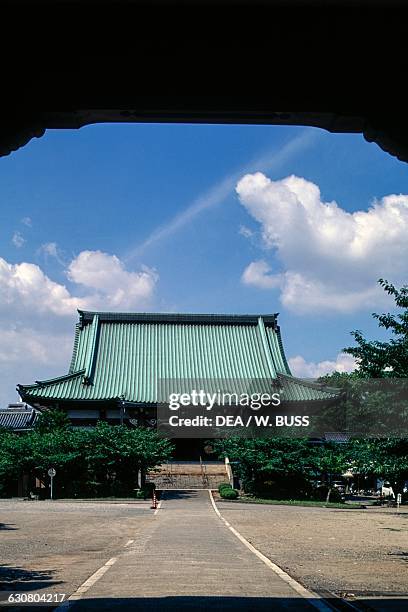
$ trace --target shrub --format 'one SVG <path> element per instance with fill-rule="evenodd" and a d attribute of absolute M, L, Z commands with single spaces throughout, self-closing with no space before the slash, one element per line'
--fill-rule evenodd
<path fill-rule="evenodd" d="M 221 489 L 220 494 L 223 499 L 237 499 L 238 497 L 238 491 L 234 489 L 225 487 Z"/>
<path fill-rule="evenodd" d="M 220 494 L 223 489 L 232 489 L 232 485 L 228 482 L 223 482 L 218 485 L 218 490 Z"/>
<path fill-rule="evenodd" d="M 326 484 L 318 486 L 314 489 L 313 494 L 313 498 L 319 501 L 326 501 L 328 493 L 329 488 Z M 329 498 L 329 502 L 342 503 L 342 497 L 340 492 L 336 487 L 332 487 Z"/>
<path fill-rule="evenodd" d="M 153 496 L 153 492 L 155 489 L 155 484 L 152 482 L 146 482 L 141 489 L 136 492 L 136 498 L 139 499 L 145 499 L 150 498 Z"/>
<path fill-rule="evenodd" d="M 155 483 L 153 482 L 147 482 L 143 485 L 142 489 L 143 489 L 147 491 L 149 495 L 152 495 L 154 490 L 156 487 Z"/>

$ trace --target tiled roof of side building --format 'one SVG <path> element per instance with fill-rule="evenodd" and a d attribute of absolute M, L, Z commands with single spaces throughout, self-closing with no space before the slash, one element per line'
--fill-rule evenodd
<path fill-rule="evenodd" d="M 1 427 L 15 431 L 23 431 L 32 429 L 38 417 L 38 411 L 31 407 L 26 409 L 10 409 L 0 410 L 0 427 Z"/>
<path fill-rule="evenodd" d="M 138 403 L 157 403 L 160 399 L 160 381 L 177 380 L 201 382 L 210 391 L 219 390 L 220 381 L 241 381 L 243 389 L 248 381 L 261 380 L 267 385 L 283 376 L 284 380 L 279 383 L 282 388 L 283 399 L 294 401 L 303 400 L 313 401 L 333 397 L 332 392 L 325 392 L 316 386 L 312 387 L 292 377 L 285 357 L 276 314 L 268 315 L 223 315 L 139 313 L 110 313 L 79 311 L 80 319 L 77 325 L 72 358 L 68 374 L 48 381 L 38 381 L 33 385 L 18 385 L 18 391 L 26 401 L 55 400 L 109 400 L 124 397 L 126 401 Z"/>

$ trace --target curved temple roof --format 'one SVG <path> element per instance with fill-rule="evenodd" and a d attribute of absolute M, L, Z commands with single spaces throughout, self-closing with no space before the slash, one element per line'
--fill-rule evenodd
<path fill-rule="evenodd" d="M 235 381 L 239 388 L 236 392 L 246 392 L 250 384 L 260 380 L 270 389 L 271 385 L 279 388 L 283 401 L 311 401 L 326 400 L 338 396 L 335 391 L 323 390 L 319 385 L 304 382 L 291 376 L 284 352 L 276 314 L 264 315 L 157 314 L 151 313 L 112 313 L 79 311 L 80 319 L 77 325 L 70 368 L 67 374 L 51 380 L 39 381 L 31 385 L 18 385 L 18 391 L 24 400 L 37 401 L 113 400 L 121 398 L 133 403 L 157 403 L 161 398 L 160 381 L 192 381 L 216 388 L 223 381 Z"/>

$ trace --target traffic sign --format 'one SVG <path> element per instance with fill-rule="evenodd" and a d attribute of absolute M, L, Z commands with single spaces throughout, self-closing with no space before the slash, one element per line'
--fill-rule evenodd
<path fill-rule="evenodd" d="M 54 468 L 50 468 L 48 471 L 48 475 L 52 478 L 56 475 L 56 470 Z"/>

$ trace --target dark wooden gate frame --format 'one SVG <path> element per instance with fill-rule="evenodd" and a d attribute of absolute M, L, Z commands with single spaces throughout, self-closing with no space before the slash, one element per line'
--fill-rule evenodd
<path fill-rule="evenodd" d="M 97 122 L 165 122 L 236 123 L 316 126 L 334 132 L 358 132 L 401 160 L 408 161 L 408 124 L 404 89 L 406 82 L 406 21 L 401 2 L 394 0 L 132 0 L 3 0 L 0 7 L 2 30 L 2 57 L 0 115 L 0 155 L 7 155 L 50 129 L 74 129 Z"/>

